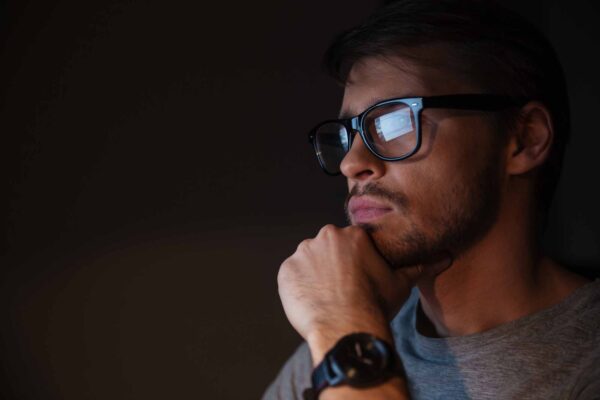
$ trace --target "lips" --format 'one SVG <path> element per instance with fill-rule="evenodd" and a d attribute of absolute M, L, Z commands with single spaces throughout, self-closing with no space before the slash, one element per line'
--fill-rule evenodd
<path fill-rule="evenodd" d="M 358 224 L 372 222 L 375 220 L 392 211 L 392 208 L 384 203 L 380 202 L 368 197 L 361 196 L 359 197 L 352 197 L 348 203 L 348 211 L 353 224 Z"/>

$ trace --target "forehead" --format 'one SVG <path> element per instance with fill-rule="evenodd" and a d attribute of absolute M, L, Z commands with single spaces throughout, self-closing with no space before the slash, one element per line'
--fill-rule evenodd
<path fill-rule="evenodd" d="M 469 84 L 457 74 L 452 74 L 448 68 L 430 63 L 420 64 L 413 60 L 400 57 L 393 57 L 371 57 L 362 59 L 356 62 L 351 69 L 346 82 L 340 116 L 345 117 L 356 115 L 377 102 L 396 97 L 420 97 L 447 94 L 474 93 L 479 91 L 473 84 Z"/>

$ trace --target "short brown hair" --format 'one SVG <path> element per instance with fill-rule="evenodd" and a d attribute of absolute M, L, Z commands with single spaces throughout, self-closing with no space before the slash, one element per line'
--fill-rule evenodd
<path fill-rule="evenodd" d="M 326 52 L 324 62 L 327 69 L 340 83 L 345 83 L 350 69 L 355 62 L 366 57 L 398 55 L 411 58 L 418 62 L 432 62 L 422 59 L 414 50 L 429 46 L 436 46 L 446 49 L 443 67 L 465 76 L 488 93 L 503 94 L 528 98 L 543 103 L 551 114 L 554 127 L 554 142 L 547 160 L 541 168 L 537 185 L 537 192 L 542 214 L 546 214 L 559 179 L 564 152 L 570 133 L 570 116 L 567 90 L 563 70 L 552 46 L 540 31 L 528 21 L 492 0 L 397 0 L 388 3 L 374 12 L 363 24 L 344 32 L 337 37 Z M 517 112 L 498 114 L 500 125 L 507 129 L 513 126 L 519 116 Z"/>

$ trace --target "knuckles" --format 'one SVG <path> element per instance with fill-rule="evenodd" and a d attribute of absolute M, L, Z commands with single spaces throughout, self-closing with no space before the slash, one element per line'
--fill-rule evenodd
<path fill-rule="evenodd" d="M 281 264 L 277 276 L 277 281 L 280 286 L 293 281 L 303 274 L 301 266 L 308 262 L 325 253 L 338 251 L 352 247 L 361 247 L 365 240 L 370 240 L 368 235 L 364 229 L 357 226 L 338 227 L 332 224 L 329 224 L 322 227 L 315 238 L 311 239 L 305 239 L 299 243 L 294 254 L 293 254 Z"/>
<path fill-rule="evenodd" d="M 364 229 L 360 227 L 352 225 L 346 228 L 350 234 L 356 238 L 361 239 L 368 237 L 368 235 Z"/>
<path fill-rule="evenodd" d="M 280 266 L 277 276 L 277 282 L 279 287 L 280 287 L 290 280 L 294 273 L 294 263 L 291 257 L 287 258 Z"/>
<path fill-rule="evenodd" d="M 311 249 L 315 246 L 326 246 L 329 251 L 334 247 L 352 245 L 357 245 L 362 246 L 365 242 L 369 242 L 370 238 L 367 232 L 361 227 L 352 225 L 344 227 L 338 227 L 332 224 L 329 224 L 322 227 L 316 237 L 310 241 L 301 245 L 298 250 L 308 250 L 309 246 L 304 246 L 310 244 Z"/>
<path fill-rule="evenodd" d="M 296 251 L 297 253 L 307 251 L 310 246 L 310 244 L 312 240 L 310 239 L 305 239 L 298 244 Z"/>
<path fill-rule="evenodd" d="M 352 225 L 341 228 L 336 226 L 332 224 L 329 224 L 322 227 L 318 233 L 317 237 L 331 237 L 348 236 L 360 238 L 361 237 L 366 237 L 367 235 L 366 231 L 362 228 L 358 226 Z"/>
<path fill-rule="evenodd" d="M 317 236 L 317 237 L 322 236 L 330 236 L 335 234 L 340 228 L 332 224 L 327 224 L 321 228 Z"/>

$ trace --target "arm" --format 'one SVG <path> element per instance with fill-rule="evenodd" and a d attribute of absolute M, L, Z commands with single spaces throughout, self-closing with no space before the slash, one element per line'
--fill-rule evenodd
<path fill-rule="evenodd" d="M 341 387 L 329 388 L 323 391 L 319 398 L 321 400 L 335 400 L 339 399 L 350 400 L 375 399 L 382 399 L 399 400 L 410 399 L 404 378 L 397 377 L 383 384 L 376 387 L 364 389 L 355 389 L 348 387 Z"/>
<path fill-rule="evenodd" d="M 448 262 L 430 266 L 418 266 L 393 270 L 379 253 L 367 233 L 359 227 L 352 226 L 343 228 L 325 226 L 315 238 L 302 242 L 295 253 L 282 264 L 278 276 L 279 292 L 286 315 L 293 326 L 309 345 L 314 365 L 318 364 L 326 353 L 341 337 L 354 332 L 364 332 L 373 334 L 385 340 L 390 344 L 394 343 L 389 327 L 389 321 L 399 310 L 409 296 L 412 288 L 421 276 L 436 274 L 448 267 Z M 399 376 L 378 386 L 359 390 L 346 387 L 327 388 L 321 394 L 321 400 L 373 398 L 408 399 L 405 377 Z"/>

